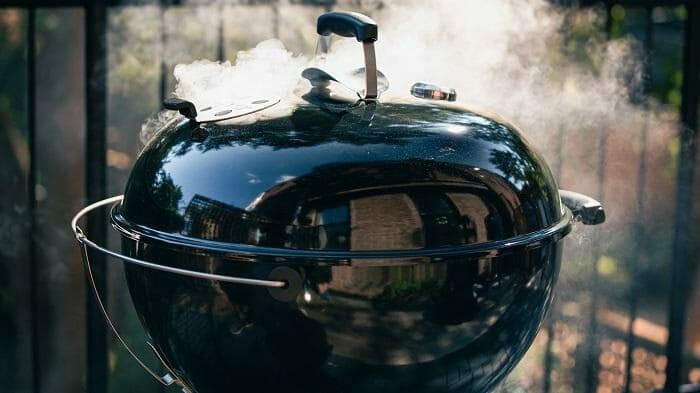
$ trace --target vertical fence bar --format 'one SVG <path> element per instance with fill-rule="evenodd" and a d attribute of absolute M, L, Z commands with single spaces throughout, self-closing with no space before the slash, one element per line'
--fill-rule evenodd
<path fill-rule="evenodd" d="M 554 362 L 554 355 L 552 351 L 553 344 L 555 337 L 554 321 L 555 321 L 557 312 L 556 305 L 556 299 L 555 297 L 548 316 L 545 323 L 545 330 L 547 333 L 547 340 L 545 345 L 544 362 L 543 389 L 543 393 L 550 393 L 552 388 L 552 377 Z M 556 146 L 557 161 L 553 169 L 555 175 L 557 179 L 561 178 L 563 163 L 564 129 L 560 128 L 557 133 Z"/>
<path fill-rule="evenodd" d="M 598 292 L 599 283 L 598 266 L 598 262 L 602 253 L 601 237 L 600 229 L 596 229 L 597 231 L 593 255 L 591 274 L 591 302 L 589 315 L 588 336 L 586 341 L 585 358 L 585 392 L 592 393 L 596 391 L 598 383 L 598 375 L 599 365 L 598 360 L 599 348 L 598 325 L 597 316 L 599 299 Z M 597 197 L 600 202 L 604 204 L 605 194 L 605 184 L 608 132 L 610 131 L 601 128 L 598 140 L 597 175 Z M 608 39 L 611 39 L 612 29 L 612 3 L 608 2 L 606 5 L 606 34 Z"/>
<path fill-rule="evenodd" d="M 596 244 L 592 262 L 591 277 L 591 303 L 589 315 L 588 336 L 586 352 L 586 392 L 595 392 L 598 384 L 598 374 L 599 366 L 598 362 L 599 352 L 599 343 L 597 313 L 599 306 L 599 297 L 598 293 L 599 281 L 599 276 L 597 268 L 598 262 L 602 254 L 602 250 L 601 239 L 602 235 L 598 232 L 596 238 Z M 598 144 L 598 162 L 597 179 L 598 183 L 597 198 L 603 204 L 605 199 L 606 156 L 607 150 L 608 130 L 601 129 Z"/>
<path fill-rule="evenodd" d="M 543 393 L 550 393 L 552 389 L 552 377 L 554 361 L 554 356 L 552 350 L 555 332 L 554 323 L 555 318 L 554 315 L 556 311 L 554 303 L 546 320 L 545 330 L 547 333 L 547 340 L 545 344 L 544 360 L 543 361 L 544 365 L 543 386 Z"/>
<path fill-rule="evenodd" d="M 27 187 L 29 223 L 29 250 L 28 254 L 29 260 L 29 300 L 31 309 L 30 313 L 31 355 L 32 392 L 39 393 L 41 388 L 41 378 L 39 362 L 39 338 L 37 318 L 39 314 L 38 305 L 38 269 L 36 257 L 36 232 L 37 228 L 36 205 L 36 184 L 37 176 L 36 153 L 36 49 L 36 9 L 31 6 L 27 8 L 27 64 L 27 137 L 29 156 L 29 166 Z"/>
<path fill-rule="evenodd" d="M 671 275 L 671 291 L 669 309 L 669 336 L 666 351 L 667 359 L 665 391 L 676 393 L 682 381 L 684 327 L 686 315 L 687 281 L 686 277 L 692 258 L 690 254 L 691 238 L 690 234 L 693 226 L 693 183 L 695 159 L 695 151 L 698 129 L 698 109 L 700 101 L 699 89 L 700 85 L 700 2 L 686 2 L 687 18 L 685 24 L 685 36 L 681 114 L 682 126 L 679 134 L 680 142 L 680 149 L 677 164 L 676 208 L 673 241 Z"/>
<path fill-rule="evenodd" d="M 273 22 L 273 29 L 274 37 L 279 39 L 280 38 L 280 25 L 279 4 L 279 0 L 275 0 L 270 4 L 272 5 L 273 17 L 272 24 Z"/>
<path fill-rule="evenodd" d="M 159 71 L 159 95 L 158 110 L 163 110 L 163 103 L 168 93 L 167 90 L 168 67 L 166 61 L 166 56 L 167 36 L 165 15 L 167 0 L 158 0 L 159 22 L 159 54 L 160 58 Z M 164 393 L 168 391 L 168 387 L 161 385 L 160 392 Z M 161 372 L 163 370 L 163 366 L 159 364 Z"/>
<path fill-rule="evenodd" d="M 552 376 L 554 365 L 554 355 L 552 351 L 555 336 L 554 322 L 556 318 L 556 297 L 552 305 L 545 323 L 545 330 L 547 334 L 547 340 L 545 344 L 544 358 L 543 393 L 550 393 L 552 388 Z M 563 148 L 564 150 L 564 130 L 561 126 L 557 132 L 555 149 L 556 155 L 556 164 L 552 167 L 554 175 L 557 179 L 561 178 L 564 159 Z M 565 17 L 566 18 L 564 23 L 565 29 L 565 45 L 569 42 L 571 28 L 570 13 L 567 13 Z"/>
<path fill-rule="evenodd" d="M 553 368 L 553 356 L 552 349 L 554 338 L 554 319 L 553 315 L 555 311 L 554 306 L 550 311 L 550 315 L 547 319 L 545 327 L 545 331 L 547 332 L 547 340 L 545 345 L 544 362 L 543 391 L 543 393 L 550 393 L 551 389 Z"/>
<path fill-rule="evenodd" d="M 106 197 L 106 113 L 106 26 L 107 8 L 104 0 L 96 0 L 87 4 L 85 9 L 86 91 L 86 192 L 88 204 Z M 107 333 L 104 321 L 98 309 L 95 298 L 91 291 L 87 290 L 87 308 L 86 312 L 87 326 L 87 392 L 92 393 L 107 393 Z M 99 243 L 104 243 L 106 239 L 106 213 L 102 209 L 88 217 L 87 226 L 89 235 Z M 91 256 L 96 287 L 105 295 L 106 283 L 106 268 L 103 255 L 94 252 Z"/>
<path fill-rule="evenodd" d="M 645 116 L 640 133 L 640 142 L 641 146 L 637 174 L 637 187 L 636 191 L 637 201 L 634 219 L 634 238 L 635 246 L 628 264 L 631 277 L 628 293 L 629 311 L 629 320 L 627 328 L 627 349 L 624 378 L 624 392 L 629 393 L 632 379 L 631 373 L 633 362 L 633 351 L 636 344 L 634 326 L 637 316 L 637 301 L 639 269 L 638 262 L 642 249 L 645 244 L 644 238 L 645 230 L 642 220 L 644 215 L 647 159 L 647 146 L 649 122 L 649 103 L 648 96 L 651 91 L 651 80 L 652 66 L 651 61 L 653 50 L 654 23 L 652 18 L 653 6 L 646 6 L 645 22 L 646 26 L 644 42 L 645 56 L 642 106 L 645 110 Z"/>
<path fill-rule="evenodd" d="M 225 59 L 224 31 L 224 16 L 223 14 L 224 10 L 222 0 L 217 2 L 218 11 L 217 24 L 218 24 L 217 29 L 217 57 L 218 61 L 223 62 Z"/>
<path fill-rule="evenodd" d="M 159 86 L 160 106 L 165 99 L 167 94 L 167 72 L 166 53 L 167 37 L 165 25 L 165 7 L 164 0 L 159 0 L 159 9 L 160 37 L 159 35 L 160 43 L 159 49 L 160 55 Z"/>
<path fill-rule="evenodd" d="M 547 333 L 547 340 L 545 344 L 545 349 L 543 362 L 544 364 L 543 387 L 543 393 L 550 393 L 552 389 L 552 377 L 554 365 L 554 356 L 552 349 L 555 337 L 555 329 L 554 323 L 556 319 L 557 311 L 555 297 L 545 323 L 545 330 Z M 564 156 L 563 152 L 564 146 L 564 132 L 563 128 L 559 128 L 556 139 L 556 152 L 557 160 L 552 169 L 556 178 L 560 180 L 564 161 Z"/>
<path fill-rule="evenodd" d="M 168 65 L 166 60 L 167 58 L 167 41 L 166 19 L 165 14 L 168 6 L 176 2 L 172 0 L 158 0 L 159 14 L 159 38 L 160 42 L 159 49 L 160 60 L 159 73 L 159 95 L 158 110 L 164 110 L 163 103 L 168 94 Z M 157 390 L 162 393 L 166 393 L 170 391 L 170 387 L 159 383 Z M 161 362 L 158 362 L 159 375 L 163 375 L 169 372 Z M 186 393 L 184 389 L 182 393 Z"/>

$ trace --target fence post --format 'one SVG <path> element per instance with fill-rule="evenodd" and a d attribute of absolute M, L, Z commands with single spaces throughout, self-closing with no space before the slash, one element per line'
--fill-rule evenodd
<path fill-rule="evenodd" d="M 688 283 L 686 278 L 690 264 L 691 235 L 693 224 L 693 183 L 695 160 L 695 151 L 698 129 L 698 111 L 700 100 L 699 92 L 700 84 L 700 2 L 686 2 L 687 18 L 685 24 L 685 37 L 681 115 L 682 125 L 679 133 L 680 147 L 677 163 L 676 207 L 672 254 L 671 279 L 671 291 L 669 309 L 669 336 L 666 351 L 667 359 L 665 391 L 676 393 L 683 380 L 683 343 L 686 314 L 687 287 Z"/>
<path fill-rule="evenodd" d="M 641 148 L 637 170 L 636 205 L 633 224 L 634 248 L 627 264 L 630 270 L 630 282 L 627 296 L 629 304 L 629 321 L 627 327 L 627 348 L 624 377 L 624 392 L 629 393 L 632 381 L 632 370 L 634 361 L 633 352 L 636 345 L 636 339 L 634 327 L 638 312 L 638 305 L 637 301 L 639 286 L 638 282 L 639 274 L 639 259 L 646 244 L 644 240 L 645 230 L 644 222 L 645 214 L 645 195 L 647 164 L 647 145 L 649 130 L 649 96 L 651 92 L 652 65 L 653 41 L 654 35 L 653 6 L 647 5 L 645 9 L 645 20 L 644 51 L 645 55 L 644 66 L 642 107 L 645 111 L 643 123 L 640 132 L 640 142 Z"/>
<path fill-rule="evenodd" d="M 27 10 L 27 117 L 27 137 L 29 157 L 29 164 L 27 188 L 29 224 L 29 250 L 28 254 L 29 262 L 29 276 L 30 286 L 29 290 L 31 342 L 31 364 L 32 392 L 37 393 L 41 392 L 39 358 L 39 337 L 37 320 L 39 315 L 38 304 L 38 270 L 36 256 L 37 247 L 36 242 L 37 219 L 36 214 L 36 181 L 37 177 L 36 154 L 36 38 L 36 9 L 32 5 Z"/>
<path fill-rule="evenodd" d="M 97 0 L 87 3 L 85 9 L 86 93 L 86 196 L 89 204 L 106 197 L 106 92 L 107 74 L 106 39 L 107 8 L 105 0 Z M 107 393 L 107 330 L 92 292 L 87 290 L 87 308 L 86 312 L 87 326 L 87 363 L 86 390 L 90 393 Z M 103 208 L 88 217 L 87 226 L 89 235 L 98 242 L 103 244 L 106 239 L 106 215 Z M 97 289 L 105 293 L 106 285 L 106 268 L 103 255 L 96 253 L 90 257 L 94 263 L 93 272 Z"/>

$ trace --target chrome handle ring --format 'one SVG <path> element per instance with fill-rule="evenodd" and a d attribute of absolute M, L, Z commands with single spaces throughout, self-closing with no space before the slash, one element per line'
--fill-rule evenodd
<path fill-rule="evenodd" d="M 80 219 L 95 209 L 118 203 L 123 200 L 123 195 L 118 195 L 91 204 L 83 208 L 72 218 L 70 226 L 81 248 L 81 255 L 90 284 L 99 308 L 108 326 L 118 340 L 135 361 L 158 382 L 165 386 L 179 385 L 185 393 L 192 391 L 181 381 L 158 353 L 151 343 L 147 343 L 167 372 L 161 376 L 145 364 L 135 353 L 119 333 L 106 308 L 95 282 L 89 258 L 88 248 L 92 249 L 121 261 L 152 269 L 185 276 L 202 279 L 226 282 L 245 285 L 262 286 L 271 289 L 278 289 L 286 287 L 287 283 L 283 281 L 262 280 L 213 274 L 165 266 L 120 254 L 103 247 L 90 240 L 78 225 Z"/>
<path fill-rule="evenodd" d="M 123 195 L 119 195 L 96 202 L 85 207 L 76 214 L 71 221 L 71 227 L 77 240 L 83 245 L 125 262 L 156 270 L 190 277 L 223 282 L 246 285 L 261 286 L 269 288 L 282 288 L 286 286 L 286 282 L 280 281 L 264 280 L 222 275 L 201 272 L 184 269 L 161 265 L 131 257 L 112 251 L 97 244 L 88 238 L 77 224 L 78 220 L 93 210 L 107 205 L 114 204 L 123 200 Z"/>

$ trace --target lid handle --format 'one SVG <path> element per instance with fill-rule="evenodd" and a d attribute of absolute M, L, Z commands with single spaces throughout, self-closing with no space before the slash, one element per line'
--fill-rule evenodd
<path fill-rule="evenodd" d="M 345 37 L 354 37 L 360 42 L 373 42 L 377 40 L 378 36 L 378 30 L 377 25 L 372 19 L 365 15 L 352 12 L 329 12 L 318 17 L 317 24 L 317 31 L 319 35 L 327 36 L 333 33 Z"/>
<path fill-rule="evenodd" d="M 351 12 L 330 12 L 320 16 L 317 20 L 317 30 L 318 34 L 325 37 L 329 36 L 333 33 L 345 37 L 354 37 L 363 44 L 365 67 L 365 78 L 366 84 L 364 100 L 371 101 L 375 101 L 378 95 L 376 58 L 375 54 L 374 43 L 378 38 L 378 30 L 376 22 L 367 16 L 362 14 Z"/>

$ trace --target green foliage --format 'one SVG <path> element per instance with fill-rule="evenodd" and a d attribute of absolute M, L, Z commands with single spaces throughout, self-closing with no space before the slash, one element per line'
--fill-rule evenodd
<path fill-rule="evenodd" d="M 648 76 L 650 80 L 650 91 L 653 97 L 660 103 L 671 106 L 675 110 L 679 110 L 681 102 L 682 72 L 682 51 L 683 33 L 682 22 L 687 18 L 687 12 L 684 6 L 675 7 L 654 7 L 650 18 L 653 24 L 654 34 L 653 40 L 650 44 L 653 52 L 642 54 L 649 58 L 652 75 Z M 646 11 L 641 7 L 626 7 L 618 4 L 611 7 L 610 35 L 611 39 L 632 38 L 641 45 L 646 40 L 647 18 Z"/>

